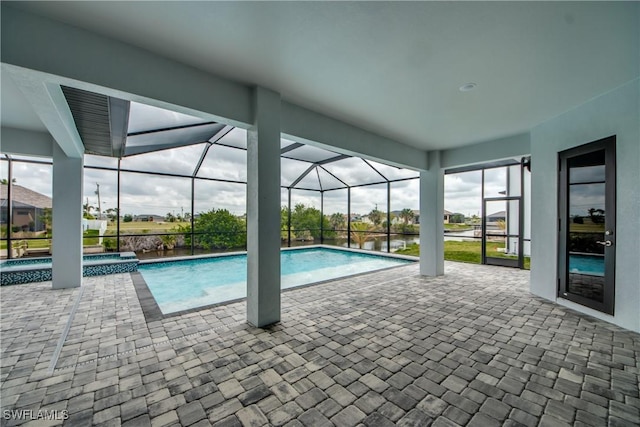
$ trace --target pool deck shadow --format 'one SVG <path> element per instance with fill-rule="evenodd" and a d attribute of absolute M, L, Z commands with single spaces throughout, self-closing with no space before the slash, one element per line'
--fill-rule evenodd
<path fill-rule="evenodd" d="M 446 276 L 433 278 L 419 276 L 417 264 L 296 289 L 282 293 L 282 322 L 266 329 L 254 328 L 246 323 L 244 300 L 167 317 L 145 311 L 155 301 L 136 285 L 135 273 L 85 278 L 82 296 L 78 289 L 51 290 L 51 282 L 1 287 L 1 410 L 17 410 L 23 418 L 2 419 L 2 425 L 28 424 L 24 411 L 58 411 L 59 419 L 49 425 L 199 425 L 328 425 L 345 426 L 426 425 L 441 426 L 464 425 L 491 426 L 640 425 L 640 335 L 532 296 L 528 291 L 529 272 L 513 269 L 446 262 Z M 69 330 L 52 373 L 48 368 L 66 324 Z M 68 315 L 79 297 L 74 318 Z"/>

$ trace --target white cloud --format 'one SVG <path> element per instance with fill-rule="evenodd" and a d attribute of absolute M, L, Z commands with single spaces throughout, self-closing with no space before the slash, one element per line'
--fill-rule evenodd
<path fill-rule="evenodd" d="M 121 177 L 121 212 L 133 214 L 159 214 L 189 212 L 191 208 L 191 179 L 122 172 Z M 192 146 L 135 156 L 122 160 L 122 168 L 140 167 L 147 171 L 191 175 L 205 144 Z M 246 212 L 246 185 L 196 179 L 195 190 L 195 213 L 222 207 L 240 216 Z M 470 215 L 479 214 L 481 207 L 481 171 L 445 176 L 445 209 Z M 228 147 L 212 146 L 197 176 L 242 181 L 246 180 L 246 151 Z M 116 172 L 85 168 L 83 203 L 88 199 L 89 203 L 97 206 L 96 183 L 100 184 L 102 211 L 116 207 L 117 177 Z M 14 162 L 13 170 L 18 183 L 48 196 L 52 194 L 51 181 L 52 169 L 50 165 L 43 165 Z M 386 184 L 351 188 L 351 213 L 366 214 L 376 207 L 386 212 L 387 203 Z M 381 177 L 360 159 L 346 159 L 326 165 L 327 169 L 344 181 L 350 184 L 382 181 Z M 419 179 L 391 183 L 391 210 L 419 209 Z M 335 190 L 324 192 L 324 213 L 347 212 L 347 190 Z M 281 164 L 282 185 L 288 185 L 309 167 L 309 163 L 299 162 L 284 159 Z M 497 195 L 506 188 L 505 172 L 487 170 L 485 174 L 485 195 Z M 292 205 L 300 203 L 320 209 L 320 194 L 315 192 L 292 190 Z M 385 174 L 395 177 L 417 176 L 417 172 L 379 166 Z M 93 165 L 115 165 L 116 161 L 91 155 L 85 163 Z M 281 205 L 287 205 L 287 193 L 284 189 L 281 193 Z M 317 182 L 317 176 L 314 170 L 308 182 Z M 330 176 L 322 171 L 324 177 Z"/>

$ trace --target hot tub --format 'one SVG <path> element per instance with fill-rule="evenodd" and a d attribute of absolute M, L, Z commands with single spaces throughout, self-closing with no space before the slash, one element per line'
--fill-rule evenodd
<path fill-rule="evenodd" d="M 29 258 L 5 260 L 0 261 L 0 286 L 37 282 L 48 281 L 52 280 L 52 257 L 40 257 L 38 258 Z M 124 252 L 122 253 L 111 253 L 91 255 L 85 255 L 83 258 L 83 277 L 131 272 L 137 271 L 139 261 L 134 252 Z"/>

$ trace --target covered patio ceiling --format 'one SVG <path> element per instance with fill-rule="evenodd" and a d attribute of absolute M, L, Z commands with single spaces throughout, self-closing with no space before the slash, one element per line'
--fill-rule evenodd
<path fill-rule="evenodd" d="M 231 126 L 136 102 L 132 102 L 75 88 L 63 86 L 63 91 L 87 154 L 124 158 L 171 149 L 202 144 L 202 151 L 198 161 L 193 166 L 193 176 L 197 176 L 211 146 L 216 145 L 243 150 L 247 150 L 247 141 L 245 131 Z M 337 153 L 329 150 L 288 140 L 281 139 L 281 166 L 295 172 L 296 179 L 280 183 L 285 188 L 320 191 L 334 190 L 364 185 L 385 184 L 389 182 L 418 178 L 418 172 L 386 165 L 375 161 Z M 356 176 L 347 172 L 355 169 L 360 172 Z"/>

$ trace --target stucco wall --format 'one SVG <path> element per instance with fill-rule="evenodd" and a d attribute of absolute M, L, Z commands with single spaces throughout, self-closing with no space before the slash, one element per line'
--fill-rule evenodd
<path fill-rule="evenodd" d="M 532 247 L 531 292 L 540 296 L 640 333 L 640 105 L 640 78 L 631 82 L 537 126 L 531 132 L 532 174 Z M 609 316 L 557 297 L 557 271 L 558 237 L 557 228 L 558 152 L 615 134 L 617 141 L 617 204 L 616 208 L 617 230 L 615 309 L 615 316 Z"/>

